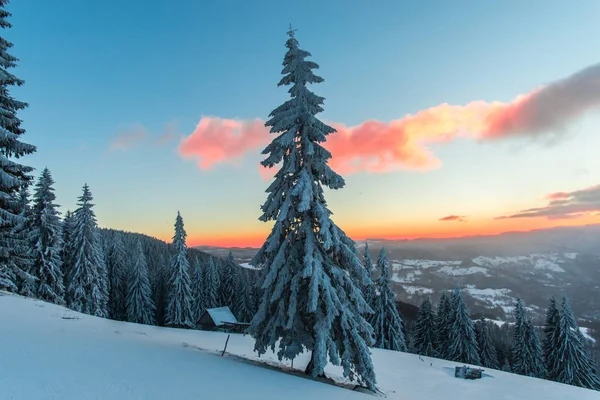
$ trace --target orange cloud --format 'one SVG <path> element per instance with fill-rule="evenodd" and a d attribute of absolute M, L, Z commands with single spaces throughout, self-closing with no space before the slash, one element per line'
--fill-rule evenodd
<path fill-rule="evenodd" d="M 562 133 L 567 124 L 587 111 L 600 106 L 600 63 L 525 95 L 519 95 L 510 103 L 477 101 L 462 105 L 443 104 L 388 122 L 370 120 L 356 126 L 349 127 L 340 123 L 330 123 L 338 132 L 329 136 L 324 146 L 332 153 L 331 167 L 341 173 L 346 174 L 362 171 L 377 173 L 394 171 L 399 169 L 420 170 L 434 169 L 442 165 L 428 146 L 435 143 L 443 143 L 461 137 L 484 141 L 515 137 L 552 139 Z M 199 168 L 207 169 L 218 163 L 232 163 L 243 157 L 246 153 L 258 151 L 272 139 L 261 120 L 242 121 L 203 117 L 195 131 L 182 142 L 179 151 L 183 158 L 197 157 Z"/>
<path fill-rule="evenodd" d="M 454 221 L 461 222 L 466 222 L 466 216 L 450 215 L 449 216 L 443 217 L 439 219 L 439 221 L 446 222 Z"/>

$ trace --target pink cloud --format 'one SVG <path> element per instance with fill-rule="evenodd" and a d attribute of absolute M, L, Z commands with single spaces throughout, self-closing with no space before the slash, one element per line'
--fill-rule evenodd
<path fill-rule="evenodd" d="M 452 215 L 448 215 L 450 216 L 443 217 L 439 219 L 439 221 L 446 222 L 466 222 L 466 216 Z"/>
<path fill-rule="evenodd" d="M 477 101 L 462 105 L 443 104 L 388 122 L 370 120 L 355 126 L 347 126 L 341 123 L 330 123 L 338 132 L 329 136 L 324 146 L 332 153 L 331 166 L 340 173 L 347 174 L 362 171 L 378 173 L 400 170 L 426 170 L 438 168 L 442 164 L 429 148 L 431 144 L 447 142 L 462 137 L 483 141 L 517 137 L 533 139 L 539 138 L 554 138 L 564 131 L 567 124 L 584 113 L 600 106 L 600 63 L 524 95 L 519 95 L 510 103 Z M 195 131 L 182 142 L 179 149 L 181 156 L 185 158 L 197 158 L 199 167 L 205 170 L 218 163 L 235 163 L 248 153 L 261 150 L 272 138 L 261 120 L 243 121 L 206 117 L 201 119 Z"/>
<path fill-rule="evenodd" d="M 129 150 L 140 145 L 148 139 L 149 135 L 147 131 L 143 126 L 139 125 L 134 125 L 123 129 L 116 135 L 114 139 L 111 143 L 109 147 L 109 151 L 125 150 Z"/>

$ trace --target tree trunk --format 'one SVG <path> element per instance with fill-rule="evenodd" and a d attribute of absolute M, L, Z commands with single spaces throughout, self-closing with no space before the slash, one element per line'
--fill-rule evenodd
<path fill-rule="evenodd" d="M 314 366 L 314 352 L 311 352 L 311 357 L 310 361 L 307 366 L 305 370 L 305 374 L 311 376 L 313 376 Z M 321 374 L 316 377 L 322 378 L 326 377 L 324 373 L 321 373 Z"/>

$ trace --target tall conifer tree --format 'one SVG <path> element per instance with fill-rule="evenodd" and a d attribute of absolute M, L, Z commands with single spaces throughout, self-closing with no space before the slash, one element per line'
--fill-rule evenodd
<path fill-rule="evenodd" d="M 414 335 L 413 348 L 416 353 L 426 356 L 435 357 L 437 356 L 436 345 L 436 329 L 435 316 L 431 302 L 428 297 L 422 301 L 419 311 L 414 331 Z"/>
<path fill-rule="evenodd" d="M 327 165 L 331 155 L 321 144 L 336 130 L 317 119 L 316 115 L 321 112 L 324 99 L 311 92 L 307 85 L 324 81 L 312 72 L 319 65 L 306 59 L 311 54 L 300 49 L 294 31 L 290 28 L 280 85 L 291 85 L 289 91 L 291 98 L 275 109 L 266 124 L 276 136 L 263 152 L 269 156 L 261 163 L 266 167 L 281 166 L 267 192 L 268 196 L 262 208 L 261 221 L 275 221 L 272 232 L 251 263 L 267 269 L 261 286 L 263 290 L 260 307 L 252 322 L 250 330 L 256 341 L 255 348 L 261 355 L 270 347 L 279 347 L 279 358 L 293 359 L 304 349 L 311 351 L 311 359 L 305 372 L 314 376 L 322 375 L 328 360 L 343 367 L 345 377 L 356 377 L 369 388 L 374 388 L 375 376 L 368 346 L 371 341 L 372 329 L 363 316 L 370 308 L 363 297 L 360 286 L 368 283 L 369 277 L 358 257 L 354 242 L 331 220 L 323 192 L 323 186 L 333 189 L 341 189 L 346 182 Z"/>
<path fill-rule="evenodd" d="M 439 302 L 436 317 L 436 340 L 438 357 L 448 359 L 449 345 L 451 322 L 451 313 L 452 313 L 450 300 L 446 291 L 442 291 Z"/>
<path fill-rule="evenodd" d="M 126 305 L 127 319 L 130 322 L 152 325 L 155 323 L 155 306 L 151 296 L 151 290 L 147 262 L 143 250 L 141 242 L 138 240 L 134 256 L 134 262 L 132 267 L 129 272 L 127 287 Z"/>
<path fill-rule="evenodd" d="M 197 257 L 195 257 L 191 267 L 192 267 L 191 280 L 191 286 L 190 284 L 192 299 L 192 320 L 195 326 L 199 326 L 200 319 L 206 309 L 205 300 L 205 289 L 204 272 Z"/>
<path fill-rule="evenodd" d="M 405 352 L 407 349 L 406 341 L 403 330 L 403 322 L 395 303 L 395 294 L 392 289 L 390 283 L 390 273 L 388 263 L 384 247 L 382 248 L 377 263 L 377 267 L 380 272 L 380 276 L 377 282 L 377 286 L 379 293 L 375 301 L 375 315 L 373 319 L 373 325 L 375 336 L 375 347 L 385 349 Z"/>
<path fill-rule="evenodd" d="M 489 331 L 489 325 L 484 316 L 482 315 L 480 319 L 475 326 L 476 335 L 480 358 L 481 366 L 488 368 L 499 369 L 500 367 L 498 361 L 497 353 Z"/>
<path fill-rule="evenodd" d="M 219 306 L 220 299 L 219 298 L 219 288 L 220 286 L 219 275 L 214 257 L 210 256 L 207 261 L 204 268 L 204 282 L 205 286 L 204 291 L 204 304 L 205 308 L 214 308 Z"/>
<path fill-rule="evenodd" d="M 109 313 L 111 318 L 118 320 L 125 320 L 127 315 L 126 312 L 126 291 L 128 264 L 128 258 L 123 240 L 122 234 L 119 233 L 115 235 L 108 252 L 109 283 L 110 287 L 109 292 Z"/>
<path fill-rule="evenodd" d="M 26 221 L 22 213 L 22 205 L 17 196 L 22 187 L 26 187 L 32 179 L 30 175 L 32 168 L 16 161 L 21 158 L 36 151 L 35 146 L 22 142 L 21 139 L 25 132 L 21 125 L 21 121 L 17 116 L 17 112 L 27 107 L 26 103 L 14 99 L 10 92 L 11 88 L 23 85 L 24 81 L 12 74 L 9 70 L 15 67 L 18 59 L 7 52 L 14 46 L 1 35 L 0 40 L 0 104 L 2 118 L 0 118 L 0 290 L 4 289 L 17 292 L 19 282 L 31 278 L 21 262 L 27 257 L 27 252 L 21 253 L 23 240 L 16 231 L 18 226 Z M 12 15 L 4 9 L 9 0 L 0 0 L 0 28 L 7 29 L 13 25 L 7 19 Z"/>
<path fill-rule="evenodd" d="M 452 293 L 451 309 L 452 313 L 452 320 L 449 331 L 448 352 L 448 359 L 463 363 L 475 365 L 480 365 L 479 352 L 475 335 L 474 326 L 473 322 L 470 317 L 469 311 L 463 299 L 461 290 L 458 286 Z"/>
<path fill-rule="evenodd" d="M 238 271 L 238 267 L 234 259 L 232 252 L 229 252 L 227 260 L 225 262 L 221 271 L 220 296 L 220 306 L 228 306 L 232 311 L 235 310 L 235 305 L 237 296 L 236 289 L 237 291 Z"/>
<path fill-rule="evenodd" d="M 36 185 L 32 210 L 31 230 L 29 236 L 32 254 L 32 272 L 37 279 L 36 290 L 36 296 L 41 299 L 61 305 L 65 303 L 64 298 L 65 289 L 62 268 L 61 250 L 62 246 L 61 223 L 57 206 L 54 202 L 56 198 L 53 186 L 54 182 L 49 170 L 45 167 Z"/>

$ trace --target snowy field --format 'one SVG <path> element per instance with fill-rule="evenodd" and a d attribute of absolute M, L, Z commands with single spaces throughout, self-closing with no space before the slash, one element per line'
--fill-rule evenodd
<path fill-rule="evenodd" d="M 323 399 L 334 400 L 375 398 L 368 395 L 257 365 L 251 337 L 239 335 L 231 335 L 225 358 L 219 356 L 228 335 L 220 333 L 163 328 L 111 321 L 76 313 L 59 306 L 0 292 L 0 396 L 1 400 L 18 399 L 36 400 L 139 399 L 261 399 Z M 492 370 L 485 371 L 483 379 L 474 381 L 460 380 L 453 377 L 455 363 L 428 358 L 422 361 L 415 355 L 374 349 L 373 356 L 380 391 L 389 399 L 416 400 L 449 399 L 472 400 L 491 399 L 600 400 L 600 393 L 533 378 L 528 378 Z M 328 375 L 342 382 L 339 369 L 332 367 L 327 370 Z M 308 360 L 304 357 L 295 361 L 295 367 L 303 369 Z M 275 356 L 271 355 L 260 361 L 278 364 Z"/>

